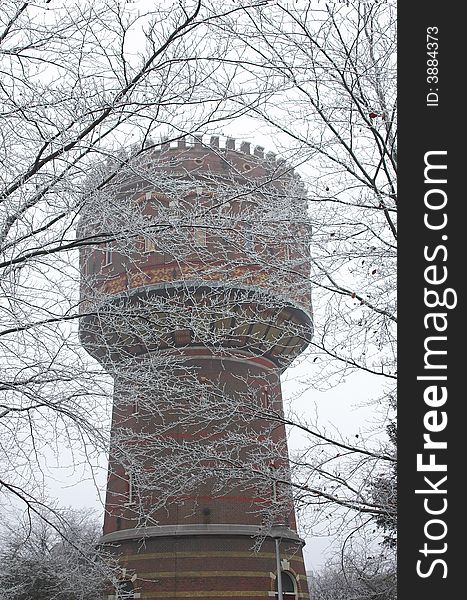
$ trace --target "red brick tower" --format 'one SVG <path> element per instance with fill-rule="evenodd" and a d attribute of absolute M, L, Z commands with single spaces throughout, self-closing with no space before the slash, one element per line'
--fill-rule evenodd
<path fill-rule="evenodd" d="M 81 215 L 80 236 L 92 236 L 97 244 L 81 251 L 82 295 L 81 342 L 114 378 L 115 386 L 103 543 L 118 553 L 126 576 L 119 595 L 110 591 L 108 598 L 208 598 L 212 600 L 277 598 L 277 574 L 280 567 L 283 598 L 309 598 L 302 553 L 303 542 L 297 534 L 289 482 L 290 477 L 279 374 L 306 348 L 312 333 L 306 217 L 306 203 L 299 179 L 270 153 L 265 156 L 262 148 L 212 137 L 204 144 L 201 136 L 162 144 L 123 161 L 124 166 L 93 199 L 93 206 Z"/>

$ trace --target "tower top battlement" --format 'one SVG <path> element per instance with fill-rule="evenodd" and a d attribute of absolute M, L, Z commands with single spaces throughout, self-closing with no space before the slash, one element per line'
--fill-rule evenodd
<path fill-rule="evenodd" d="M 107 170 L 116 170 L 117 179 L 120 179 L 119 170 L 124 177 L 128 177 L 125 167 L 154 168 L 158 170 L 169 165 L 173 170 L 177 165 L 172 162 L 175 156 L 180 161 L 189 160 L 195 154 L 195 165 L 191 165 L 190 172 L 195 168 L 201 173 L 204 169 L 212 175 L 227 176 L 228 167 L 236 169 L 236 176 L 242 176 L 250 180 L 268 177 L 273 177 L 276 182 L 281 182 L 294 180 L 304 190 L 304 186 L 299 175 L 292 166 L 274 152 L 266 150 L 264 146 L 254 144 L 250 141 L 244 139 L 221 135 L 215 135 L 199 133 L 187 135 L 173 139 L 165 137 L 156 142 L 149 138 L 143 142 L 134 144 L 127 149 L 123 148 L 114 156 L 108 159 L 105 166 Z M 205 159 L 203 163 L 203 154 Z"/>
<path fill-rule="evenodd" d="M 145 149 L 150 148 L 156 151 L 173 150 L 177 149 L 182 150 L 191 148 L 198 149 L 210 149 L 214 151 L 232 151 L 261 159 L 265 159 L 272 164 L 276 162 L 280 165 L 286 162 L 282 159 L 277 157 L 277 153 L 270 151 L 265 151 L 265 147 L 253 144 L 250 140 L 218 134 L 206 134 L 201 132 L 186 135 L 176 138 L 170 139 L 166 136 L 162 137 L 159 141 L 155 141 L 148 139 L 144 144 Z M 141 148 L 141 144 L 134 144 L 129 151 L 129 157 Z"/>

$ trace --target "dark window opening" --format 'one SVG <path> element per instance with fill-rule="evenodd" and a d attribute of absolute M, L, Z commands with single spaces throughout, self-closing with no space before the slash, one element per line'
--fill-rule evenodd
<path fill-rule="evenodd" d="M 260 394 L 261 400 L 261 404 L 262 408 L 267 409 L 271 408 L 271 400 L 268 386 L 264 386 L 261 391 Z"/>
<path fill-rule="evenodd" d="M 132 582 L 128 580 L 117 583 L 117 589 L 116 600 L 132 600 L 134 597 L 134 586 Z"/>
<path fill-rule="evenodd" d="M 103 266 L 107 266 L 111 264 L 112 263 L 113 255 L 112 257 L 113 253 L 112 243 L 110 242 L 106 242 L 103 247 Z"/>
<path fill-rule="evenodd" d="M 290 574 L 285 572 L 281 572 L 282 589 L 284 600 L 289 600 L 296 599 L 295 587 L 294 582 Z M 278 593 L 277 586 L 277 578 L 276 583 L 275 589 L 277 595 L 277 591 Z"/>

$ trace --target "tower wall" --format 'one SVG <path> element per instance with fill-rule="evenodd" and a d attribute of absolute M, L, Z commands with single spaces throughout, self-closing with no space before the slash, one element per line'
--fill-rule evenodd
<path fill-rule="evenodd" d="M 79 234 L 95 239 L 95 245 L 81 251 L 82 297 L 81 339 L 87 350 L 114 376 L 115 389 L 103 542 L 121 555 L 121 563 L 134 580 L 136 598 L 262 598 L 273 595 L 277 575 L 274 538 L 279 538 L 284 570 L 293 575 L 297 597 L 309 598 L 290 488 L 286 433 L 281 418 L 283 413 L 280 374 L 307 346 L 312 333 L 304 191 L 298 180 L 286 166 L 260 150 L 228 140 L 222 149 L 215 137 L 208 144 L 188 143 L 186 139 L 157 147 L 128 161 L 127 167 L 104 191 L 91 210 L 83 213 Z M 253 550 L 257 539 L 262 539 L 259 550 Z"/>

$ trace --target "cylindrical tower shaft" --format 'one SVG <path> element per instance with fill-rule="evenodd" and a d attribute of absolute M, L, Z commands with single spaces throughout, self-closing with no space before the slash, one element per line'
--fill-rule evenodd
<path fill-rule="evenodd" d="M 93 205 L 93 214 L 84 212 L 80 231 L 96 240 L 95 248 L 82 250 L 82 304 L 81 337 L 84 345 L 114 378 L 115 386 L 103 543 L 119 554 L 131 598 L 251 598 L 276 597 L 283 583 L 282 598 L 309 598 L 300 540 L 296 530 L 279 375 L 308 344 L 312 330 L 307 272 L 309 262 L 303 188 L 285 166 L 244 144 L 237 150 L 232 139 L 221 149 L 216 138 L 209 144 L 181 142 L 156 148 L 142 160 L 130 159 L 130 169 Z"/>

